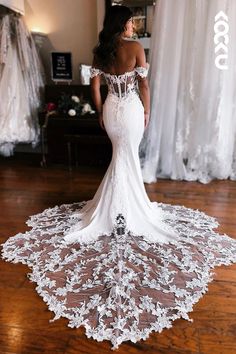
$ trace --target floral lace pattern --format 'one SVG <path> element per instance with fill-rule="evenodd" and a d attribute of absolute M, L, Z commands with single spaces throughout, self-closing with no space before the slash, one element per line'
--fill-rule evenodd
<path fill-rule="evenodd" d="M 211 268 L 223 264 L 228 265 L 236 261 L 236 241 L 225 235 L 220 235 L 213 230 L 219 225 L 216 220 L 202 212 L 184 207 L 157 203 L 167 217 L 165 221 L 179 233 L 179 241 L 161 245 L 157 243 L 148 242 L 142 235 L 135 235 L 128 230 L 123 215 L 118 215 L 112 233 L 108 235 L 100 236 L 94 243 L 66 245 L 63 239 L 64 231 L 80 220 L 70 216 L 85 206 L 85 202 L 80 203 L 66 204 L 48 209 L 30 218 L 27 223 L 32 229 L 24 234 L 20 233 L 8 239 L 3 245 L 3 258 L 14 263 L 20 262 L 32 268 L 30 279 L 37 283 L 36 290 L 47 304 L 49 309 L 55 313 L 54 320 L 64 317 L 69 320 L 69 327 L 85 327 L 87 336 L 99 341 L 110 340 L 115 350 L 123 341 L 131 340 L 133 342 L 147 338 L 152 331 L 161 332 L 163 328 L 170 328 L 174 319 L 181 318 L 191 321 L 188 315 L 194 305 L 207 290 L 207 285 L 212 279 Z"/>
<path fill-rule="evenodd" d="M 98 76 L 96 75 L 101 75 L 102 73 L 103 72 L 99 69 L 94 67 L 91 67 L 90 70 L 90 77 L 92 78 Z"/>
<path fill-rule="evenodd" d="M 91 78 L 92 78 L 98 75 L 104 75 L 107 85 L 108 85 L 109 93 L 113 94 L 121 98 L 126 96 L 133 92 L 137 92 L 138 91 L 137 82 L 138 77 L 142 78 L 142 79 L 147 77 L 148 73 L 148 69 L 149 67 L 144 68 L 146 67 L 136 66 L 133 71 L 128 71 L 123 74 L 119 75 L 112 74 L 104 72 L 97 68 L 93 67 L 91 67 Z"/>

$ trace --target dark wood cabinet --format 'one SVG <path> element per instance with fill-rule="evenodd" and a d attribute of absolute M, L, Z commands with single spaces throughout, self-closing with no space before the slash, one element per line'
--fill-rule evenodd
<path fill-rule="evenodd" d="M 72 117 L 63 114 L 59 114 L 47 116 L 44 111 L 39 114 L 39 122 L 42 134 L 42 164 L 54 163 L 74 165 L 108 165 L 110 161 L 112 152 L 111 143 L 105 131 L 99 125 L 97 114 L 88 114 L 78 117 Z M 74 94 L 79 96 L 83 95 L 84 99 L 88 101 L 92 104 L 90 90 L 90 86 L 74 85 L 67 86 L 63 85 L 46 86 L 45 93 L 45 102 L 57 102 L 62 92 Z M 106 87 L 101 86 L 102 97 L 104 102 L 106 95 Z"/>

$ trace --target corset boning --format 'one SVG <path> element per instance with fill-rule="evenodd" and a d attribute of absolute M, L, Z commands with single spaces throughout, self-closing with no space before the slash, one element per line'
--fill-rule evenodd
<path fill-rule="evenodd" d="M 138 88 L 137 84 L 136 73 L 133 71 L 120 75 L 116 75 L 105 73 L 104 74 L 105 79 L 108 86 L 108 92 L 120 98 L 123 98 L 134 92 L 138 93 Z"/>

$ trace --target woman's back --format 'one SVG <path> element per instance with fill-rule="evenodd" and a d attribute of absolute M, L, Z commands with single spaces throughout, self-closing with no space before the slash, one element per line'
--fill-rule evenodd
<path fill-rule="evenodd" d="M 116 57 L 115 62 L 111 65 L 105 68 L 104 67 L 104 72 L 106 72 L 111 74 L 120 75 L 127 72 L 134 70 L 135 65 L 136 67 L 137 57 L 138 51 L 140 44 L 134 40 L 127 40 L 122 38 L 119 42 L 116 52 Z"/>
<path fill-rule="evenodd" d="M 110 93 L 112 93 L 119 97 L 126 97 L 129 93 L 137 91 L 137 83 L 138 79 L 142 78 L 142 79 L 146 78 L 148 69 L 146 67 L 146 60 L 143 48 L 139 42 L 132 40 L 128 40 L 121 37 L 118 43 L 116 50 L 116 54 L 115 59 L 112 64 L 102 69 L 103 70 L 99 69 L 99 65 L 94 66 L 91 71 L 91 77 L 93 78 L 99 74 L 103 74 L 105 78 Z M 94 59 L 94 64 L 96 61 Z"/>

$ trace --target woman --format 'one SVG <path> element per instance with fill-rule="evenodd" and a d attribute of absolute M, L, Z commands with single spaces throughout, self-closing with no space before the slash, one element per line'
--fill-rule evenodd
<path fill-rule="evenodd" d="M 144 50 L 139 42 L 132 40 L 133 31 L 132 12 L 126 6 L 112 6 L 104 21 L 104 27 L 99 36 L 99 43 L 95 48 L 93 66 L 91 71 L 92 81 L 91 79 L 92 94 L 99 116 L 100 125 L 107 133 L 112 142 L 113 154 L 110 165 L 93 199 L 86 204 L 76 216 L 80 221 L 74 224 L 65 236 L 65 242 L 80 242 L 87 243 L 97 239 L 100 235 L 112 233 L 118 216 L 122 216 L 128 230 L 138 235 L 146 236 L 149 241 L 167 242 L 179 236 L 164 221 L 165 215 L 155 202 L 150 202 L 146 194 L 143 183 L 139 161 L 138 148 L 149 119 L 150 101 L 147 77 L 148 72 Z M 107 82 L 109 93 L 103 106 L 100 93 L 100 84 L 102 74 Z"/>
<path fill-rule="evenodd" d="M 100 44 L 95 49 L 95 54 L 93 64 L 94 68 L 97 65 L 103 70 L 115 75 L 132 71 L 136 67 L 138 67 L 146 69 L 146 58 L 143 48 L 139 42 L 130 39 L 132 38 L 134 30 L 133 26 L 132 13 L 129 8 L 122 6 L 113 6 L 110 10 L 110 12 L 106 19 L 103 30 L 100 35 Z M 145 74 L 147 71 L 143 69 L 144 75 L 139 77 L 139 85 L 140 93 L 144 109 L 145 128 L 147 125 L 149 120 L 150 108 L 149 88 L 147 79 Z M 94 72 L 94 77 L 91 81 L 91 83 L 94 101 L 98 112 L 100 112 L 99 120 L 102 127 L 104 129 L 102 117 L 102 105 L 100 93 L 100 79 L 99 75 L 96 75 L 96 69 Z"/>
<path fill-rule="evenodd" d="M 55 319 L 62 317 L 69 318 L 69 327 L 79 327 L 83 325 L 86 329 L 86 335 L 99 341 L 109 339 L 116 349 L 123 341 L 130 340 L 134 342 L 148 337 L 151 330 L 161 332 L 163 328 L 172 326 L 174 320 L 181 317 L 189 320 L 187 313 L 207 289 L 207 284 L 212 280 L 210 269 L 216 265 L 236 263 L 236 242 L 227 236 L 221 236 L 212 230 L 218 225 L 214 219 L 201 212 L 180 206 L 173 206 L 149 201 L 143 185 L 138 157 L 138 147 L 149 118 L 149 91 L 147 81 L 147 70 L 144 52 L 139 43 L 128 40 L 132 35 L 132 14 L 128 8 L 121 6 L 113 6 L 105 19 L 104 27 L 99 36 L 99 43 L 94 52 L 94 61 L 92 71 L 92 90 L 95 104 L 98 111 L 101 127 L 106 130 L 112 142 L 113 152 L 111 163 L 93 199 L 86 202 L 64 205 L 50 209 L 32 217 L 28 223 L 33 230 L 9 239 L 3 246 L 3 257 L 8 260 L 25 263 L 32 267 L 31 279 L 37 283 L 37 291 L 55 314 Z M 99 90 L 101 74 L 106 79 L 109 91 L 103 106 Z"/>

